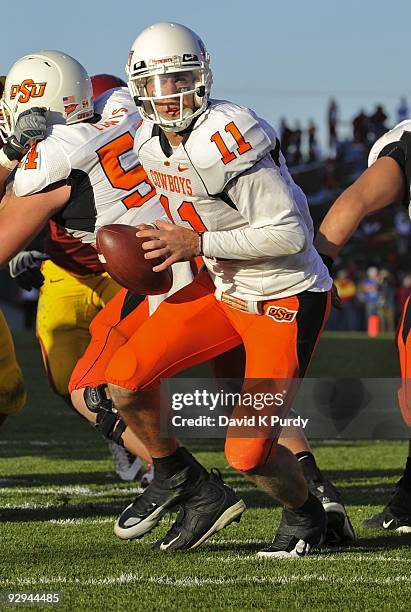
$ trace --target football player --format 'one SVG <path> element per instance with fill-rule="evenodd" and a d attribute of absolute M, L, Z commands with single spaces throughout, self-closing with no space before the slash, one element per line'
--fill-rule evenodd
<path fill-rule="evenodd" d="M 317 249 L 327 258 L 330 269 L 334 260 L 344 245 L 355 231 L 365 216 L 384 208 L 395 202 L 402 203 L 409 209 L 410 203 L 411 159 L 411 119 L 399 124 L 379 139 L 373 146 L 369 155 L 369 167 L 336 201 L 327 214 L 320 227 L 316 242 Z M 407 459 L 402 477 L 397 484 L 393 494 L 386 507 L 379 513 L 364 521 L 364 525 L 369 528 L 381 528 L 402 533 L 411 533 L 411 441 L 410 439 Z M 411 303 L 409 297 L 404 305 L 396 338 L 399 353 L 402 385 L 398 394 L 399 403 L 404 422 L 411 428 Z"/>
<path fill-rule="evenodd" d="M 3 198 L 0 213 L 0 266 L 4 264 L 27 244 L 50 219 L 85 245 L 94 245 L 97 227 L 112 222 L 137 224 L 141 221 L 150 222 L 162 211 L 154 189 L 133 154 L 133 137 L 140 118 L 126 90 L 117 89 L 100 98 L 100 103 L 94 108 L 91 81 L 83 67 L 68 55 L 54 51 L 46 51 L 24 57 L 14 64 L 8 75 L 2 100 L 3 126 L 10 139 L 16 139 L 16 126 L 21 117 L 31 117 L 40 102 L 47 111 L 47 130 L 45 139 L 30 149 L 17 168 L 18 159 L 9 159 L 0 152 L 0 185 L 1 189 L 12 170 L 16 169 L 13 186 Z M 72 273 L 70 293 L 78 283 L 86 284 L 81 295 L 77 291 L 77 299 L 84 305 L 84 292 L 87 292 L 87 314 L 92 317 L 98 308 L 115 292 L 109 285 L 106 273 L 98 278 L 76 278 L 81 272 L 78 267 Z M 123 444 L 124 425 L 117 415 L 101 410 L 97 404 L 94 417 L 97 429 L 108 439 Z M 126 446 L 136 455 L 151 460 L 145 448 L 130 432 Z M 63 327 L 68 327 L 72 332 L 78 321 L 78 309 L 66 311 Z M 65 273 L 53 269 L 51 283 L 57 287 Z M 59 299 L 59 309 L 64 310 L 68 290 L 62 295 L 53 294 L 53 300 Z M 49 317 L 49 306 L 45 314 L 40 307 L 39 319 Z M 56 359 L 65 360 L 60 352 Z M 66 385 L 70 372 L 65 372 Z M 84 338 L 80 341 L 84 347 L 87 342 Z M 67 251 L 64 260 L 67 269 Z M 86 329 L 79 332 L 86 336 Z"/>
<path fill-rule="evenodd" d="M 10 275 L 16 278 L 19 285 L 29 291 L 32 287 L 40 289 L 36 328 L 42 352 L 43 360 L 51 388 L 71 406 L 68 384 L 72 370 L 84 351 L 89 341 L 88 327 L 96 313 L 121 289 L 106 273 L 94 248 L 69 234 L 51 218 L 49 222 L 44 246 L 45 254 L 34 251 L 22 251 L 9 262 Z M 150 471 L 145 472 L 143 461 L 112 440 L 107 441 L 113 457 L 117 473 L 124 480 L 133 480 L 139 478 L 144 482 L 150 478 Z M 91 78 L 94 100 L 109 89 L 122 87 L 126 84 L 117 77 L 105 73 Z"/>
<path fill-rule="evenodd" d="M 160 304 L 154 314 L 132 333 L 106 364 L 105 375 L 114 404 L 130 428 L 141 436 L 153 458 L 156 477 L 144 493 L 125 509 L 114 528 L 120 537 L 140 537 L 155 527 L 166 509 L 180 502 L 181 511 L 173 527 L 157 545 L 161 550 L 195 548 L 218 529 L 239 518 L 244 508 L 241 500 L 229 492 L 217 476 L 208 472 L 174 439 L 160 437 L 159 380 L 244 343 L 246 354 L 246 379 L 266 379 L 270 389 L 279 381 L 292 392 L 290 381 L 304 373 L 329 312 L 331 280 L 328 271 L 312 245 L 312 223 L 304 195 L 291 179 L 274 129 L 248 109 L 225 101 L 209 100 L 212 79 L 208 53 L 197 35 L 179 24 L 163 23 L 149 27 L 137 38 L 130 53 L 128 65 L 129 85 L 144 122 L 135 139 L 135 150 L 159 194 L 161 203 L 173 224 L 156 221 L 157 228 L 141 226 L 138 236 L 145 237 L 146 258 L 163 257 L 165 261 L 153 269 L 158 271 L 201 254 L 207 267 L 192 283 Z M 303 556 L 322 541 L 326 527 L 326 515 L 320 501 L 309 492 L 297 459 L 283 446 L 277 444 L 277 436 L 227 437 L 226 454 L 231 466 L 253 478 L 258 485 L 285 505 L 281 524 L 272 544 L 259 554 L 263 556 Z M 242 416 L 238 406 L 234 414 Z"/>

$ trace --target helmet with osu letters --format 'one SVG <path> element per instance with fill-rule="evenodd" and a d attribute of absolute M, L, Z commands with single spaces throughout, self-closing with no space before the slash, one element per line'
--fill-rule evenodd
<path fill-rule="evenodd" d="M 93 96 L 91 81 L 87 72 L 79 62 L 67 54 L 57 51 L 43 51 L 27 55 L 18 60 L 9 71 L 5 84 L 3 96 L 0 103 L 1 116 L 0 121 L 0 126 L 8 136 L 13 133 L 17 118 L 23 112 L 33 107 L 45 107 L 47 111 L 47 124 L 73 124 L 88 119 L 94 115 Z"/>

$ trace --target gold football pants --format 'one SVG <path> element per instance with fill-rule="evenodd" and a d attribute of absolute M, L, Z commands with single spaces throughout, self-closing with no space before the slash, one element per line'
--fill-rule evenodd
<path fill-rule="evenodd" d="M 26 395 L 22 373 L 17 362 L 13 340 L 5 319 L 3 314 L 0 310 L 0 414 L 4 414 L 8 415 L 17 413 L 22 409 L 26 401 Z"/>
<path fill-rule="evenodd" d="M 37 334 L 41 347 L 43 359 L 50 383 L 54 391 L 60 395 L 64 396 L 68 394 L 68 384 L 72 372 L 77 362 L 87 347 L 90 340 L 89 325 L 95 316 L 120 289 L 119 285 L 106 274 L 80 276 L 69 272 L 58 266 L 48 259 L 42 265 L 42 270 L 45 280 L 40 292 L 37 315 Z"/>

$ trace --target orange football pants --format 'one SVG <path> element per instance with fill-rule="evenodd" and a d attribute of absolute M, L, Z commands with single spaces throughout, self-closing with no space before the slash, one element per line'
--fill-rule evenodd
<path fill-rule="evenodd" d="M 406 302 L 403 309 L 396 337 L 399 354 L 401 375 L 402 379 L 402 384 L 398 394 L 399 403 L 403 419 L 407 426 L 411 428 L 411 332 L 411 297 L 409 297 Z"/>
<path fill-rule="evenodd" d="M 246 355 L 245 379 L 265 379 L 287 381 L 303 376 L 329 313 L 330 298 L 328 293 L 305 292 L 298 295 L 263 302 L 263 315 L 252 314 L 234 308 L 216 299 L 214 295 L 215 288 L 207 272 L 201 272 L 193 282 L 163 302 L 151 317 L 147 317 L 144 303 L 122 320 L 118 319 L 121 313 L 120 294 L 109 303 L 114 325 L 109 334 L 111 349 L 104 352 L 107 341 L 107 320 L 99 335 L 99 328 L 104 309 L 92 323 L 93 342 L 97 339 L 94 352 L 88 350 L 74 371 L 71 383 L 71 389 L 107 382 L 134 391 L 157 387 L 161 378 L 166 378 L 243 344 Z M 234 468 L 245 471 L 265 463 L 275 446 L 277 437 L 229 437 L 226 442 L 226 457 Z M 89 357 L 95 362 L 86 364 Z M 103 356 L 100 364 L 99 349 Z"/>

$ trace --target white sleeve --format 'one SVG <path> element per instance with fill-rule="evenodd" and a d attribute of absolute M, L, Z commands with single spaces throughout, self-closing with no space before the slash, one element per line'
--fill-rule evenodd
<path fill-rule="evenodd" d="M 397 125 L 392 129 L 384 134 L 375 142 L 370 151 L 368 159 L 368 166 L 371 166 L 378 158 L 382 150 L 387 144 L 400 140 L 402 135 L 406 131 L 411 131 L 411 120 L 407 120 L 402 122 Z"/>
<path fill-rule="evenodd" d="M 47 187 L 62 180 L 67 179 L 71 171 L 71 166 L 70 161 L 63 148 L 55 138 L 51 137 L 47 137 L 44 141 L 37 143 L 34 150 L 28 153 L 23 159 L 15 175 L 14 184 L 14 191 L 17 196 L 26 196 L 38 193 Z"/>
<path fill-rule="evenodd" d="M 291 255 L 303 251 L 307 244 L 309 232 L 288 185 L 281 175 L 280 169 L 276 166 L 270 156 L 266 156 L 245 173 L 235 179 L 227 186 L 226 191 L 240 213 L 248 223 L 248 227 L 225 231 L 205 232 L 203 236 L 203 251 L 205 256 L 226 259 L 253 259 Z"/>

